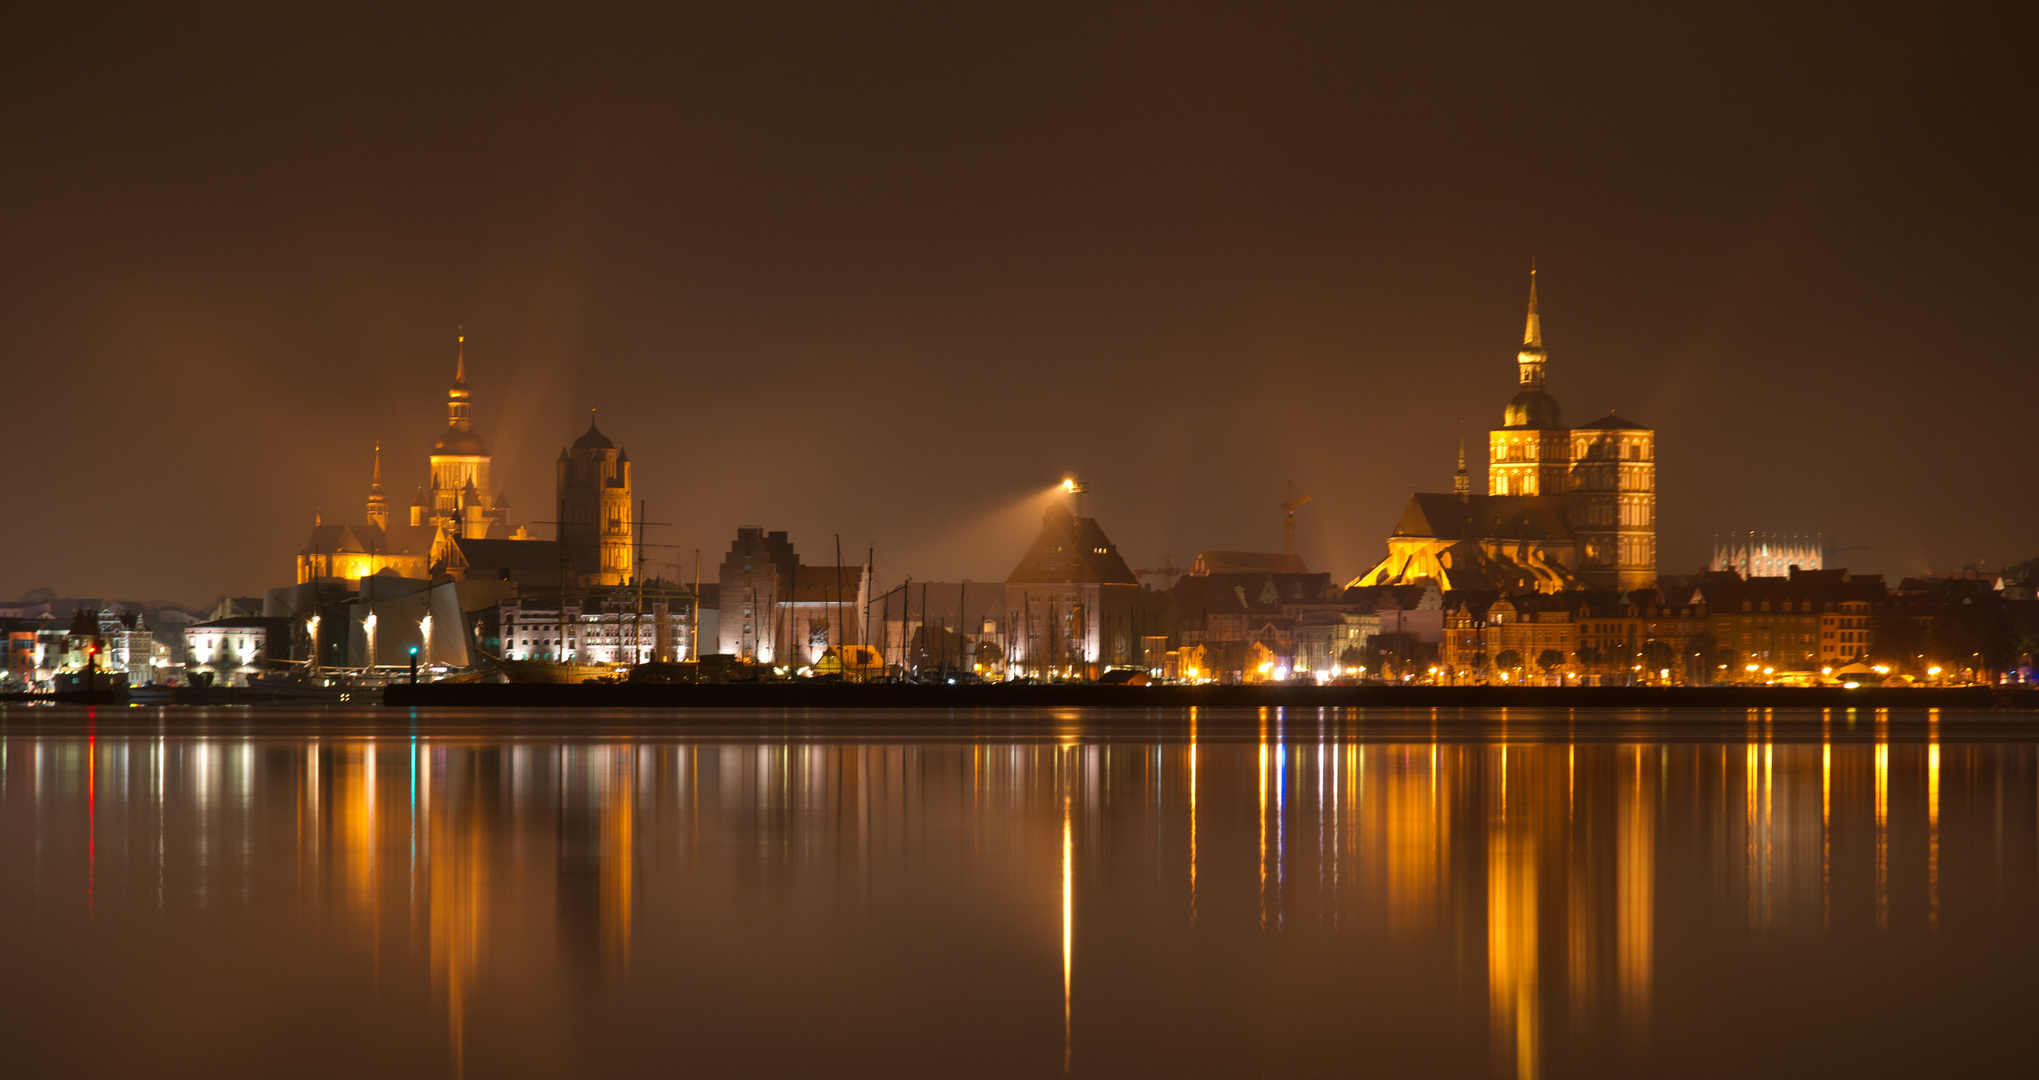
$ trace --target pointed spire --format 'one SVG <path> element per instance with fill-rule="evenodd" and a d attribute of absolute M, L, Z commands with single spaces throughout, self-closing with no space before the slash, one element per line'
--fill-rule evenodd
<path fill-rule="evenodd" d="M 367 500 L 366 519 L 368 524 L 380 529 L 386 529 L 388 525 L 388 505 L 383 486 L 378 440 L 375 448 L 374 469 L 370 492 Z"/>
<path fill-rule="evenodd" d="M 466 384 L 464 358 L 464 325 L 457 328 L 457 352 L 455 385 L 464 387 Z"/>
<path fill-rule="evenodd" d="M 1534 258 L 1532 261 L 1531 279 L 1524 340 L 1525 347 L 1541 348 L 1543 344 L 1542 340 L 1536 290 L 1536 271 Z"/>
<path fill-rule="evenodd" d="M 1465 442 L 1462 433 L 1459 440 L 1457 465 L 1453 481 L 1453 490 L 1461 502 L 1468 502 L 1470 493 L 1470 483 L 1466 465 Z"/>

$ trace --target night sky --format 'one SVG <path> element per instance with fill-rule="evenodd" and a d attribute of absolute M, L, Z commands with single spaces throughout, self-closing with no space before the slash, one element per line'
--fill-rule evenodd
<path fill-rule="evenodd" d="M 1690 573 L 1726 529 L 1821 530 L 1853 569 L 1897 575 L 2037 555 L 2030 384 L 2039 334 L 2039 163 L 2030 18 L 2022 7 L 1503 6 L 1054 5 L 514 7 L 506 5 L 150 7 L 123 14 L 24 4 L 0 26 L 0 355 L 9 463 L 0 534 L 0 597 L 30 589 L 198 602 L 287 583 L 314 516 L 361 521 L 373 443 L 382 441 L 391 503 L 408 504 L 443 421 L 457 325 L 466 325 L 476 420 L 516 523 L 551 519 L 554 458 L 589 419 L 629 449 L 661 562 L 715 561 L 740 524 L 788 530 L 807 562 L 876 544 L 880 577 L 1003 579 L 1031 537 L 1046 487 L 1072 471 L 1091 484 L 1087 505 L 1137 568 L 1211 548 L 1278 550 L 1284 480 L 1317 496 L 1298 516 L 1300 553 L 1343 578 L 1370 567 L 1411 490 L 1447 490 L 1461 430 L 1476 454 L 1513 391 L 1529 263 L 1538 262 L 1551 389 L 1572 424 L 1615 410 L 1660 432 L 1659 570 Z"/>

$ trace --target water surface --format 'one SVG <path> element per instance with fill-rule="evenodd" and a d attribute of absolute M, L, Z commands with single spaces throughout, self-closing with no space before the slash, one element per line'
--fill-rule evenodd
<path fill-rule="evenodd" d="M 1845 711 L 1723 713 L 1363 711 L 681 714 L 0 709 L 0 1037 L 12 1075 L 123 1076 L 1576 1076 L 1910 1076 L 1993 1072 L 2024 1059 L 2039 934 L 2039 727 L 2029 715 Z"/>

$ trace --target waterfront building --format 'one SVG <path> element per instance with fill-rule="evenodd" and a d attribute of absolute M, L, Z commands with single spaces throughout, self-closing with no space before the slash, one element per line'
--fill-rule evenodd
<path fill-rule="evenodd" d="M 759 663 L 800 666 L 814 665 L 833 647 L 861 644 L 859 634 L 868 601 L 870 584 L 866 566 L 803 566 L 785 532 L 742 527 L 718 570 L 720 609 L 718 652 Z"/>
<path fill-rule="evenodd" d="M 1722 675 L 1743 681 L 1768 682 L 1781 673 L 1807 674 L 1858 658 L 1874 646 L 1874 634 L 1869 625 L 1872 609 L 1888 595 L 1881 576 L 1855 576 L 1842 569 L 1811 570 L 1792 568 L 1787 575 L 1744 577 L 1732 570 L 1702 572 L 1694 579 L 1692 602 L 1705 604 L 1718 651 L 1716 666 L 1727 665 Z"/>
<path fill-rule="evenodd" d="M 1674 595 L 1639 591 L 1613 602 L 1586 602 L 1573 610 L 1578 642 L 1576 656 L 1581 673 L 1604 682 L 1702 684 L 1722 680 L 1727 674 L 1717 669 L 1718 645 L 1712 642 L 1710 616 L 1703 598 L 1682 594 Z"/>
<path fill-rule="evenodd" d="M 1500 599 L 1482 609 L 1466 601 L 1447 614 L 1439 660 L 1445 682 L 1492 681 L 1527 683 L 1559 681 L 1572 670 L 1577 642 L 1573 612 L 1561 603 L 1531 593 L 1513 600 Z"/>
<path fill-rule="evenodd" d="M 595 665 L 633 665 L 657 661 L 671 662 L 692 657 L 689 594 L 666 592 L 640 600 L 635 592 L 619 590 L 605 595 L 548 602 L 542 597 L 505 599 L 498 610 L 503 657 L 509 659 Z"/>
<path fill-rule="evenodd" d="M 1824 668 L 1841 666 L 1867 658 L 1872 639 L 1871 616 L 1872 603 L 1865 599 L 1854 599 L 1823 605 L 1820 623 L 1820 665 Z"/>
<path fill-rule="evenodd" d="M 1095 677 L 1114 665 L 1138 663 L 1136 605 L 1140 589 L 1136 576 L 1093 517 L 1079 517 L 1059 498 L 1044 513 L 1042 529 L 1006 580 L 1004 591 L 1010 653 L 1017 670 L 1029 675 Z"/>
<path fill-rule="evenodd" d="M 245 616 L 206 622 L 185 627 L 182 632 L 186 672 L 209 674 L 215 686 L 244 685 L 247 676 L 258 671 L 269 656 L 270 635 L 275 628 L 274 621 L 257 616 Z"/>
<path fill-rule="evenodd" d="M 1504 409 L 1503 424 L 1489 433 L 1487 494 L 1474 494 L 1461 444 L 1452 493 L 1414 494 L 1388 541 L 1389 556 L 1351 583 L 1355 586 L 1406 584 L 1430 579 L 1448 591 L 1555 592 L 1590 589 L 1624 592 L 1653 586 L 1656 580 L 1654 431 L 1614 414 L 1574 429 L 1564 424 L 1558 404 L 1545 388 L 1546 362 L 1533 270 L 1524 340 L 1517 357 L 1518 391 Z"/>
<path fill-rule="evenodd" d="M 1161 620 L 1139 619 L 1143 637 L 1159 625 L 1173 627 L 1180 647 L 1201 647 L 1207 677 L 1223 681 L 1260 681 L 1266 678 L 1332 677 L 1348 651 L 1363 649 L 1367 638 L 1378 632 L 1379 620 L 1368 605 L 1348 598 L 1328 574 L 1265 569 L 1269 566 L 1300 566 L 1300 560 L 1277 554 L 1250 561 L 1261 569 L 1225 570 L 1212 568 L 1249 562 L 1211 559 L 1200 553 L 1196 569 L 1178 580 L 1164 597 Z"/>

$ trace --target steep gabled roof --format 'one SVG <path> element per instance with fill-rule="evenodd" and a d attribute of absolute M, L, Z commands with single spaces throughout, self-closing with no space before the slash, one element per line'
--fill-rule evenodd
<path fill-rule="evenodd" d="M 1648 431 L 1652 430 L 1646 426 L 1630 421 L 1610 412 L 1607 416 L 1590 423 L 1579 425 L 1579 430 L 1619 430 Z"/>
<path fill-rule="evenodd" d="M 1093 518 L 1075 516 L 1059 500 L 1049 508 L 1044 517 L 1042 530 L 1008 578 L 1008 583 L 1094 583 L 1138 585 L 1137 578 Z"/>
<path fill-rule="evenodd" d="M 428 555 L 431 548 L 432 530 L 428 527 L 393 524 L 386 528 L 365 524 L 321 524 L 314 527 L 302 555 L 335 554 Z"/>
<path fill-rule="evenodd" d="M 1496 539 L 1547 542 L 1566 542 L 1574 539 L 1563 496 L 1513 496 L 1471 495 L 1463 499 L 1450 493 L 1419 493 L 1412 495 L 1392 535 L 1399 537 L 1427 537 L 1445 540 Z"/>

